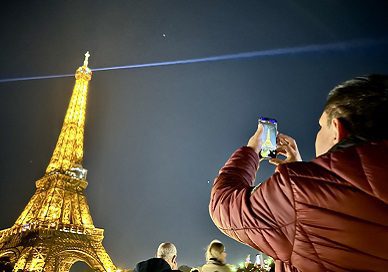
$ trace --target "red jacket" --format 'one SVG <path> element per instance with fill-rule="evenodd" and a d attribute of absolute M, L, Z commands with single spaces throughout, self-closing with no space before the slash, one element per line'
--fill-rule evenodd
<path fill-rule="evenodd" d="M 246 244 L 271 256 L 276 260 L 276 271 L 388 271 L 388 140 L 377 143 L 368 143 L 344 148 L 327 153 L 310 162 L 297 162 L 280 165 L 269 179 L 253 189 L 254 180 L 259 161 L 257 154 L 251 148 L 243 147 L 235 152 L 220 171 L 213 185 L 209 208 L 211 217 L 218 228 L 227 235 L 240 242 Z"/>

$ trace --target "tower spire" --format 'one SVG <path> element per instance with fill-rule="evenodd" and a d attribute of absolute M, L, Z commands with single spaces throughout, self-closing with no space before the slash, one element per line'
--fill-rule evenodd
<path fill-rule="evenodd" d="M 92 71 L 88 67 L 88 60 L 90 56 L 89 51 L 85 55 L 83 66 L 78 68 L 75 75 L 76 80 L 71 99 L 69 104 L 61 131 L 55 148 L 49 164 L 46 170 L 46 175 L 55 172 L 73 174 L 81 178 L 85 178 L 86 170 L 82 168 L 83 153 L 84 131 L 88 85 L 92 75 Z"/>
<path fill-rule="evenodd" d="M 83 65 L 84 67 L 88 67 L 88 60 L 90 56 L 89 52 L 88 50 L 85 54 L 85 57 Z"/>

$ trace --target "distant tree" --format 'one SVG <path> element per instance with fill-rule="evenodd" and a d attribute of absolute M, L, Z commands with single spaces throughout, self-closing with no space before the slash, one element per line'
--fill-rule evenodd
<path fill-rule="evenodd" d="M 190 272 L 191 269 L 192 268 L 186 265 L 180 265 L 178 269 L 183 272 Z"/>

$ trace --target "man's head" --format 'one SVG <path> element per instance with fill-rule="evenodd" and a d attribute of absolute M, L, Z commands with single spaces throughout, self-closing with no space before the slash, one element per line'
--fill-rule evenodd
<path fill-rule="evenodd" d="M 319 121 L 321 128 L 316 137 L 316 155 L 318 156 L 323 154 L 340 141 L 351 136 L 355 136 L 366 140 L 373 141 L 388 139 L 388 126 L 387 122 L 388 114 L 388 76 L 382 75 L 372 75 L 364 77 L 357 77 L 347 81 L 339 85 L 329 92 L 328 98 L 322 115 Z"/>
<path fill-rule="evenodd" d="M 157 250 L 156 257 L 164 259 L 171 267 L 172 270 L 177 269 L 177 261 L 176 263 L 177 251 L 175 245 L 169 242 L 165 242 L 160 244 Z"/>

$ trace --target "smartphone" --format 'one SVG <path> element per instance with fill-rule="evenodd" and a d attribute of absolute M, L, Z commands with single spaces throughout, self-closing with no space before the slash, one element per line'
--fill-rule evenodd
<path fill-rule="evenodd" d="M 262 147 L 259 153 L 260 158 L 262 159 L 266 159 L 268 160 L 276 157 L 277 139 L 277 120 L 270 118 L 264 117 L 260 117 L 258 121 L 259 123 L 263 125 L 263 132 L 261 138 L 262 143 Z"/>

